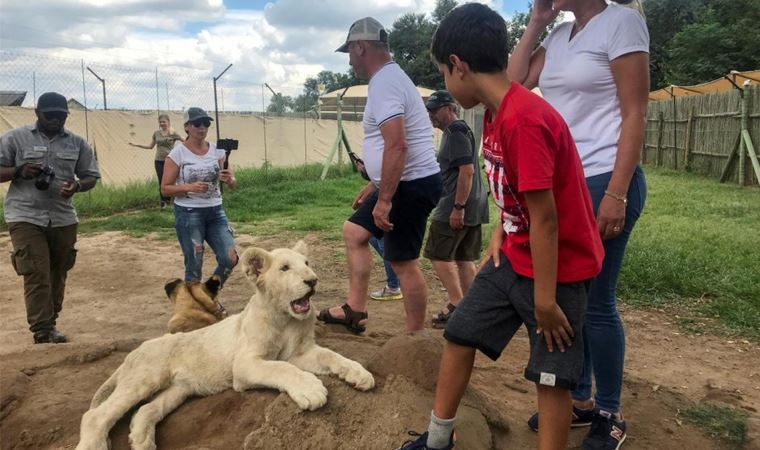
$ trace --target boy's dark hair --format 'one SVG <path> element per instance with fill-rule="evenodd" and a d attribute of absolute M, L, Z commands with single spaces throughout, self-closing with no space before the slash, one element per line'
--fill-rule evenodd
<path fill-rule="evenodd" d="M 454 54 L 469 65 L 470 69 L 476 72 L 490 73 L 502 71 L 506 68 L 508 57 L 508 35 L 506 23 L 502 17 L 497 12 L 486 6 L 478 3 L 468 3 L 452 10 L 440 23 L 432 38 L 431 52 L 435 61 L 440 64 L 446 64 L 451 72 L 453 65 L 449 59 L 450 55 Z"/>

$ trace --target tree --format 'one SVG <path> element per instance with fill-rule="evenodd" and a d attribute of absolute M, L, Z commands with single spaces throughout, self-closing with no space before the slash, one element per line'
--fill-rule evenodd
<path fill-rule="evenodd" d="M 324 85 L 324 92 L 330 92 L 339 89 L 349 87 L 355 85 L 360 84 L 360 80 L 357 79 L 352 68 L 346 73 L 339 73 L 325 70 L 318 73 L 316 77 L 308 77 L 304 83 L 304 92 L 293 101 L 293 110 L 300 112 L 311 110 L 316 104 L 321 93 L 319 89 L 320 85 Z"/>
<path fill-rule="evenodd" d="M 277 93 L 272 96 L 269 103 L 267 107 L 267 113 L 273 115 L 277 116 L 281 116 L 288 112 L 292 111 L 294 106 L 294 100 L 289 96 L 285 96 L 280 93 Z"/>
<path fill-rule="evenodd" d="M 457 7 L 457 0 L 437 0 L 435 8 L 432 14 L 433 19 L 433 23 L 437 26 L 450 11 Z"/>
<path fill-rule="evenodd" d="M 393 24 L 389 37 L 390 45 L 395 60 L 411 79 L 415 85 L 428 87 L 433 89 L 442 87 L 444 80 L 431 60 L 429 50 L 435 26 L 424 14 L 407 13 L 398 18 Z"/>
<path fill-rule="evenodd" d="M 659 89 L 669 84 L 666 80 L 666 68 L 669 64 L 668 46 L 676 34 L 680 32 L 687 24 L 694 23 L 705 9 L 706 0 L 651 0 L 643 2 L 647 25 L 650 36 L 650 84 L 652 89 Z"/>
<path fill-rule="evenodd" d="M 697 84 L 719 78 L 733 70 L 753 70 L 760 67 L 760 52 L 757 45 L 757 25 L 760 21 L 760 3 L 756 0 L 711 0 L 701 12 L 695 23 L 686 25 L 674 35 L 666 47 L 665 81 L 670 84 L 683 85 Z"/>

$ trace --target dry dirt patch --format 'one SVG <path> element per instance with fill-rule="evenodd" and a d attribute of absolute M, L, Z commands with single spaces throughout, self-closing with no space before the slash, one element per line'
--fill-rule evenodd
<path fill-rule="evenodd" d="M 80 419 L 96 389 L 141 341 L 164 333 L 171 306 L 162 289 L 165 280 L 183 275 L 180 251 L 175 242 L 131 238 L 119 232 L 80 236 L 78 262 L 69 277 L 66 300 L 59 326 L 73 341 L 65 345 L 32 345 L 24 315 L 22 283 L 4 257 L 0 266 L 0 317 L 0 448 L 5 449 L 50 449 L 73 448 L 77 442 Z M 288 397 L 267 389 L 241 393 L 230 391 L 211 397 L 189 400 L 158 426 L 158 444 L 161 449 L 391 449 L 403 442 L 407 429 L 423 430 L 428 420 L 442 339 L 435 329 L 410 337 L 403 332 L 403 306 L 400 302 L 370 303 L 370 324 L 366 336 L 356 337 L 335 328 L 319 327 L 318 342 L 366 365 L 376 376 L 377 388 L 369 393 L 357 392 L 335 378 L 323 377 L 330 394 L 327 406 L 315 412 L 301 412 Z M 661 313 L 624 310 L 628 339 L 626 382 L 623 402 L 630 429 L 626 449 L 670 449 L 676 446 L 693 450 L 727 448 L 679 419 L 678 410 L 700 400 L 718 401 L 748 410 L 756 424 L 760 394 L 760 350 L 756 344 L 711 336 L 688 336 L 678 332 Z M 534 449 L 535 436 L 524 423 L 535 408 L 533 386 L 521 377 L 527 354 L 527 337 L 521 332 L 498 363 L 479 356 L 470 389 L 460 412 L 460 449 Z M 312 247 L 312 263 L 321 279 L 315 305 L 321 308 L 341 302 L 347 287 L 342 244 L 315 236 L 305 238 Z M 220 297 L 231 314 L 242 310 L 251 293 L 248 283 L 236 270 Z M 431 312 L 443 306 L 446 297 L 432 273 L 428 273 Z M 128 417 L 118 422 L 111 435 L 114 449 L 127 449 Z M 256 245 L 269 248 L 294 244 L 290 241 L 238 236 L 240 246 Z M 578 448 L 584 431 L 571 432 L 571 448 Z M 0 247 L 10 249 L 7 233 L 0 235 Z M 382 269 L 378 263 L 372 280 L 382 280 Z M 205 268 L 213 267 L 210 256 Z"/>

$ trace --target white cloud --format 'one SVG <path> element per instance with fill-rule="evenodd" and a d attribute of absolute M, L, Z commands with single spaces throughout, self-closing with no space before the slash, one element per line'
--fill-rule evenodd
<path fill-rule="evenodd" d="M 430 13 L 436 0 L 375 0 L 360 2 L 340 0 L 275 0 L 260 11 L 226 9 L 220 0 L 3 0 L 0 4 L 0 50 L 25 53 L 23 57 L 1 52 L 0 82 L 6 89 L 33 90 L 32 80 L 36 81 L 38 91 L 57 89 L 82 98 L 82 61 L 106 80 L 109 107 L 155 108 L 157 91 L 160 106 L 175 108 L 194 104 L 213 107 L 212 78 L 232 62 L 233 66 L 218 83 L 224 91 L 226 109 L 261 109 L 261 86 L 265 82 L 278 92 L 295 96 L 301 92 L 304 80 L 322 70 L 345 72 L 348 68 L 347 55 L 334 53 L 334 49 L 341 44 L 351 23 L 358 18 L 371 15 L 390 27 L 395 19 L 407 12 Z M 84 78 L 89 106 L 103 103 L 100 82 L 86 72 Z M 488 0 L 482 2 L 498 7 L 502 0 Z M 67 60 L 37 58 L 29 53 Z M 271 94 L 265 90 L 265 104 Z M 156 68 L 159 80 L 156 86 Z"/>

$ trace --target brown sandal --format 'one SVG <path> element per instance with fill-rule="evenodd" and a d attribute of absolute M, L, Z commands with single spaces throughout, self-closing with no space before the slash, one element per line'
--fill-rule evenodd
<path fill-rule="evenodd" d="M 329 308 L 323 310 L 318 314 L 317 319 L 327 324 L 337 324 L 344 325 L 350 332 L 357 334 L 363 333 L 366 329 L 365 325 L 361 325 L 359 322 L 368 318 L 367 312 L 360 312 L 354 311 L 346 302 L 340 307 L 344 312 L 345 317 L 341 318 L 335 317 L 330 314 Z"/>
<path fill-rule="evenodd" d="M 445 328 L 448 321 L 453 313 L 456 309 L 456 306 L 450 303 L 446 304 L 447 312 L 440 312 L 432 318 L 432 324 L 433 328 L 441 329 L 439 328 Z"/>

